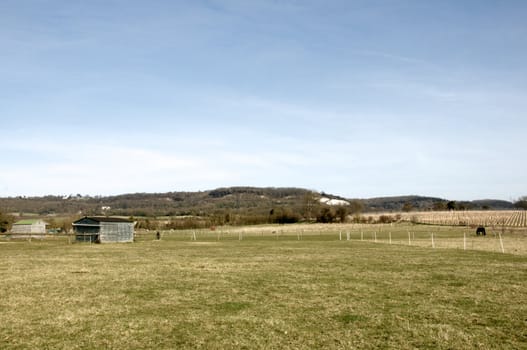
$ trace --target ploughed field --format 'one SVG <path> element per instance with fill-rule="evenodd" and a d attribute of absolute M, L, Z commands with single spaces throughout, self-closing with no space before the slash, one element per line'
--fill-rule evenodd
<path fill-rule="evenodd" d="M 318 348 L 339 349 L 362 348 L 498 349 L 527 347 L 527 261 L 525 236 L 522 232 L 504 230 L 477 237 L 473 230 L 423 225 L 324 225 L 261 226 L 232 229 L 220 228 L 204 231 L 163 231 L 160 240 L 156 240 L 155 232 L 139 232 L 135 244 L 68 244 L 68 237 L 40 240 L 0 240 L 0 311 L 0 348 L 65 348 L 69 349 L 104 348 L 126 349 L 133 348 L 187 348 L 222 349 L 257 348 L 304 349 Z M 473 242 L 492 242 L 492 249 L 478 249 Z M 441 246 L 441 238 L 455 239 L 455 246 Z"/>
<path fill-rule="evenodd" d="M 472 210 L 468 211 L 443 211 L 413 212 L 401 214 L 404 220 L 427 224 L 446 225 L 453 225 L 472 226 L 476 225 L 524 228 L 527 227 L 527 211 L 523 210 Z"/>

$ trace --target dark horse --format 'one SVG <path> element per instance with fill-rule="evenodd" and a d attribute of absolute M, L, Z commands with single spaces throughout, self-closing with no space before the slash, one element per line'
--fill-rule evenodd
<path fill-rule="evenodd" d="M 480 234 L 484 236 L 486 235 L 486 231 L 484 227 L 483 226 L 479 226 L 476 231 L 476 233 L 479 237 Z"/>

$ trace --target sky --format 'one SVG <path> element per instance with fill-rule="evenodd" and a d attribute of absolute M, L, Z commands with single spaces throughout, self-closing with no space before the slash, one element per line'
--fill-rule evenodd
<path fill-rule="evenodd" d="M 227 186 L 298 187 L 354 198 L 417 194 L 455 200 L 490 198 L 512 200 L 527 194 L 527 1 L 446 0 L 440 1 L 404 0 L 190 0 L 0 0 L 0 197 L 74 194 L 103 195 L 143 192 L 202 191 Z"/>

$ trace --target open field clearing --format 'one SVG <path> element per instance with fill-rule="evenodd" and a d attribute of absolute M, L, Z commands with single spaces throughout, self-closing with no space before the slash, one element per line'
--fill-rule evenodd
<path fill-rule="evenodd" d="M 214 230 L 198 230 L 160 231 L 163 237 L 168 237 L 172 240 L 191 241 L 268 240 L 281 241 L 285 240 L 342 241 L 356 241 L 400 245 L 420 246 L 436 249 L 443 249 L 478 250 L 494 252 L 501 252 L 513 254 L 527 255 L 527 228 L 487 227 L 487 236 L 476 236 L 476 228 L 436 225 L 395 224 L 306 224 L 284 225 L 260 225 L 241 227 L 219 227 Z M 155 231 L 143 231 L 138 231 L 137 240 L 152 240 L 155 236 Z"/>
<path fill-rule="evenodd" d="M 163 232 L 161 241 L 155 240 L 152 232 L 138 234 L 138 242 L 130 244 L 69 244 L 65 237 L 48 240 L 1 240 L 0 251 L 2 282 L 0 286 L 0 348 L 126 349 L 135 348 L 194 348 L 215 349 L 262 348 L 303 349 L 319 348 L 340 349 L 361 348 L 498 349 L 527 347 L 527 255 L 455 249 L 434 249 L 419 242 L 423 231 L 409 229 L 426 226 L 396 225 L 400 228 L 392 231 L 392 246 L 384 239 L 390 225 L 375 228 L 363 226 L 355 228 L 348 241 L 345 226 L 330 225 L 327 231 L 307 230 L 306 225 L 239 228 L 232 231 Z M 457 231 L 443 228 L 442 235 L 457 235 Z M 496 240 L 492 233 L 473 239 Z M 504 232 L 505 244 L 512 233 Z"/>

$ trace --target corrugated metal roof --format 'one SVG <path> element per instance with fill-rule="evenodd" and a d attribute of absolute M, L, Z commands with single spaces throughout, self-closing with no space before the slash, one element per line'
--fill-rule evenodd
<path fill-rule="evenodd" d="M 134 222 L 128 219 L 113 217 L 100 217 L 92 216 L 88 217 L 88 216 L 74 222 L 76 223 L 81 220 L 85 219 L 89 219 L 98 222 L 124 222 L 130 223 Z"/>

